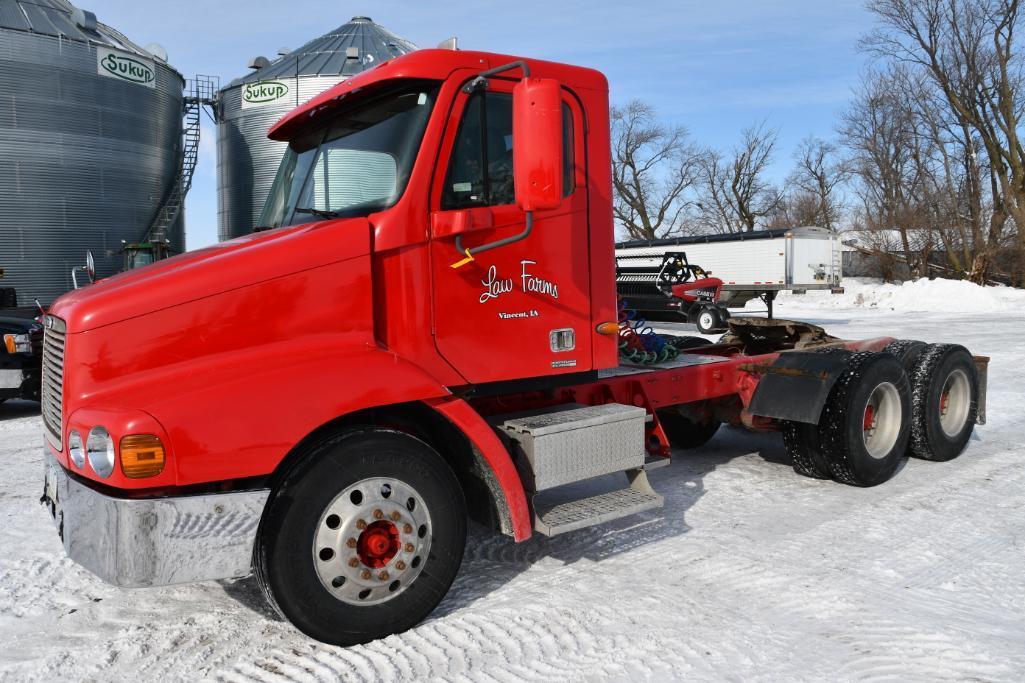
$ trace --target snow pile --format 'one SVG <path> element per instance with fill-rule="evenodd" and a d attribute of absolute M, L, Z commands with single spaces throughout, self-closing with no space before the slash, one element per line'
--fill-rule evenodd
<path fill-rule="evenodd" d="M 808 303 L 818 307 L 841 308 L 870 308 L 903 312 L 984 313 L 1003 312 L 1025 308 L 1025 290 L 1001 286 L 981 286 L 964 280 L 935 279 L 931 280 L 925 279 L 897 284 L 884 283 L 879 280 L 864 278 L 845 278 L 843 282 L 845 294 L 835 295 L 827 291 L 811 291 L 804 295 L 794 295 L 788 292 L 780 295 L 780 303 L 795 304 Z"/>

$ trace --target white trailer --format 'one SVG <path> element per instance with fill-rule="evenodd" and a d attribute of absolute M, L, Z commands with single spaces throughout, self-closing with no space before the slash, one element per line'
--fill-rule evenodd
<path fill-rule="evenodd" d="M 771 314 L 771 304 L 777 292 L 786 290 L 799 291 L 828 289 L 839 291 L 842 285 L 842 243 L 838 233 L 821 227 L 788 228 L 723 235 L 706 235 L 647 241 L 622 242 L 616 245 L 616 256 L 652 256 L 651 266 L 657 264 L 666 252 L 684 251 L 691 265 L 698 265 L 710 275 L 721 279 L 724 284 L 720 302 L 727 307 L 742 307 L 752 298 L 759 297 L 766 301 Z"/>

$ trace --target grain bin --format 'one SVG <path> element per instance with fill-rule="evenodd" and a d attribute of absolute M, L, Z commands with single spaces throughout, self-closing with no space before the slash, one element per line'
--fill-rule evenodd
<path fill-rule="evenodd" d="M 121 241 L 135 242 L 143 238 L 177 179 L 182 141 L 183 77 L 166 63 L 166 56 L 157 45 L 145 50 L 114 29 L 63 0 L 0 0 L 0 267 L 7 273 L 2 285 L 15 287 L 22 306 L 37 298 L 46 304 L 71 288 L 70 269 L 83 263 L 87 248 L 95 254 L 98 276 L 107 276 L 119 271 Z M 181 215 L 165 233 L 174 250 L 185 250 Z"/>
<path fill-rule="evenodd" d="M 274 62 L 258 56 L 250 62 L 251 73 L 233 81 L 220 91 L 218 102 L 218 230 L 221 241 L 250 233 L 262 209 L 286 145 L 266 138 L 269 128 L 288 111 L 346 78 L 378 64 L 416 49 L 413 44 L 390 33 L 367 17 L 354 17 L 347 23 L 291 52 L 282 49 Z"/>

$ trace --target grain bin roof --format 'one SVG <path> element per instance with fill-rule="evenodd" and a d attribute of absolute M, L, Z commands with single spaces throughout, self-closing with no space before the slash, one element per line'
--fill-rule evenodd
<path fill-rule="evenodd" d="M 128 40 L 124 35 L 112 28 L 95 20 L 95 16 L 88 13 L 82 13 L 76 18 L 76 7 L 65 0 L 0 0 L 0 29 L 5 29 L 101 44 L 135 53 L 150 58 L 154 57 L 150 53 Z"/>
<path fill-rule="evenodd" d="M 299 76 L 351 76 L 379 63 L 407 53 L 417 49 L 414 44 L 391 33 L 372 21 L 369 17 L 357 16 L 341 26 L 307 43 L 301 47 L 275 60 L 268 65 L 230 83 L 228 88 L 248 82 Z M 355 55 L 350 55 L 350 48 L 355 48 Z"/>

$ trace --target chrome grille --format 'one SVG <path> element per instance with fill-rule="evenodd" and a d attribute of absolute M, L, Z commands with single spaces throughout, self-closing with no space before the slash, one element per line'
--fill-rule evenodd
<path fill-rule="evenodd" d="M 62 417 L 64 362 L 66 335 L 66 327 L 64 321 L 48 315 L 44 322 L 45 331 L 42 352 L 42 389 L 41 394 L 42 414 L 47 441 L 58 450 L 62 450 Z"/>

